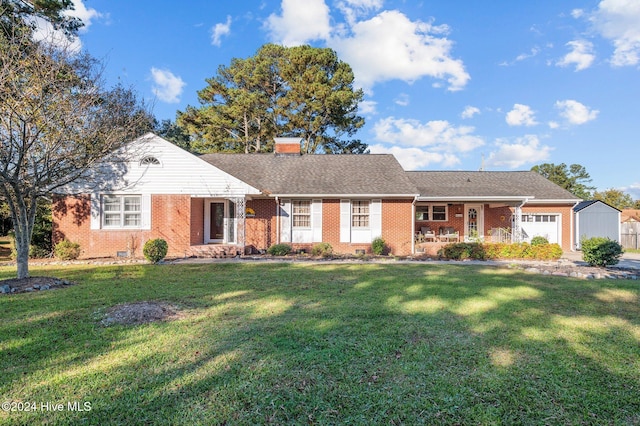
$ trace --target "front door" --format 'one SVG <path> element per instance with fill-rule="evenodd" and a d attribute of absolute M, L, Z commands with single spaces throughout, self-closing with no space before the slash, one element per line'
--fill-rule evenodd
<path fill-rule="evenodd" d="M 209 240 L 213 242 L 222 242 L 224 238 L 224 202 L 210 202 L 210 213 L 209 217 L 210 221 L 210 231 Z"/>
<path fill-rule="evenodd" d="M 465 207 L 465 241 L 477 241 L 483 238 L 484 234 L 483 205 L 479 204 L 467 204 Z"/>

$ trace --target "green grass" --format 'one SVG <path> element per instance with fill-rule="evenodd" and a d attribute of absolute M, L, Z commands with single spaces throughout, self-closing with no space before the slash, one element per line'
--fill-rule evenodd
<path fill-rule="evenodd" d="M 479 266 L 445 264 L 254 264 L 85 266 L 32 268 L 32 275 L 52 275 L 77 281 L 78 285 L 58 290 L 0 297 L 0 399 L 37 403 L 37 412 L 0 412 L 0 423 L 13 424 L 315 424 L 621 424 L 640 424 L 640 291 L 638 281 L 608 280 L 586 281 Z M 174 321 L 134 326 L 100 326 L 105 310 L 115 304 L 146 300 L 168 301 L 183 308 L 183 318 Z M 63 403 L 90 402 L 91 412 L 42 412 L 41 402 Z M 10 277 L 13 271 L 2 267 L 0 277 Z"/>

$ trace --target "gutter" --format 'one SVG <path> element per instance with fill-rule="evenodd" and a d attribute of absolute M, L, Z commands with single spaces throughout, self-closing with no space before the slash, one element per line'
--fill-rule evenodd
<path fill-rule="evenodd" d="M 281 198 L 308 198 L 331 199 L 341 198 L 343 199 L 366 198 L 416 198 L 419 196 L 415 194 L 308 194 L 296 193 L 294 194 L 267 194 L 268 196 L 277 198 L 275 199 Z"/>
<path fill-rule="evenodd" d="M 413 200 L 412 204 L 412 208 L 411 227 L 411 254 L 415 254 L 415 239 L 416 233 L 415 233 L 416 211 L 416 204 L 418 197 L 417 195 Z"/>
<path fill-rule="evenodd" d="M 280 242 L 280 202 L 277 195 L 276 197 L 275 195 L 276 215 L 276 243 L 279 244 Z"/>
<path fill-rule="evenodd" d="M 584 200 L 578 200 L 571 209 L 570 222 L 571 229 L 570 230 L 571 239 L 570 244 L 571 251 L 574 252 L 578 250 L 578 243 L 576 240 L 576 234 L 575 236 L 577 222 L 577 218 L 576 213 L 574 209 L 577 205 L 583 201 Z M 575 223 L 574 225 L 574 221 L 575 219 Z"/>

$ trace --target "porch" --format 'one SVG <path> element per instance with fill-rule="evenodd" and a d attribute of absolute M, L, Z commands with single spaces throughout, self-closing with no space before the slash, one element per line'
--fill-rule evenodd
<path fill-rule="evenodd" d="M 244 252 L 245 238 L 245 199 L 237 197 L 233 198 L 217 198 L 191 197 L 190 244 L 187 255 L 199 257 L 222 257 L 235 256 Z"/>

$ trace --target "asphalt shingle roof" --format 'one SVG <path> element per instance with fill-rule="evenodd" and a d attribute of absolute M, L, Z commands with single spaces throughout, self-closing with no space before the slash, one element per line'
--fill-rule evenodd
<path fill-rule="evenodd" d="M 406 173 L 416 186 L 421 196 L 428 197 L 485 197 L 532 196 L 536 199 L 553 200 L 579 200 L 579 198 L 533 171 L 496 172 L 488 171 L 415 171 Z"/>
<path fill-rule="evenodd" d="M 202 159 L 267 194 L 334 195 L 344 194 L 381 195 L 416 195 L 417 190 L 393 155 L 385 154 L 351 155 L 289 155 L 259 154 L 218 154 L 202 154 Z"/>

